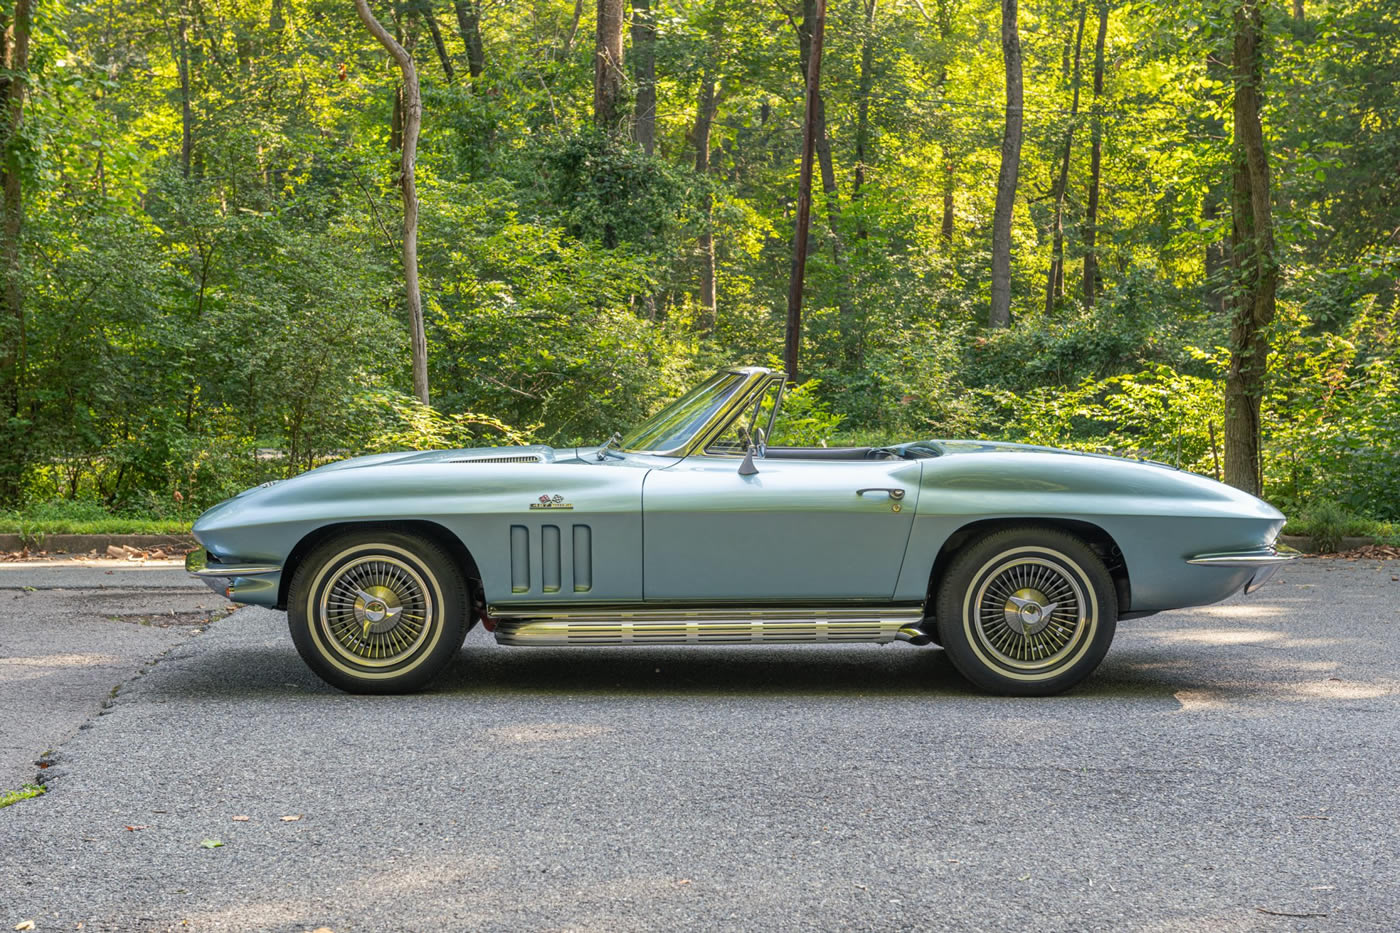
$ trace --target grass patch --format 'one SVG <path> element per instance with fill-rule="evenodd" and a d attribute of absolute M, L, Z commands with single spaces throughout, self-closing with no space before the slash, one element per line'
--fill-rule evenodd
<path fill-rule="evenodd" d="M 1337 503 L 1329 500 L 1318 500 L 1310 505 L 1300 516 L 1287 522 L 1282 533 L 1313 538 L 1314 548 L 1323 553 L 1338 551 L 1343 537 L 1368 537 L 1376 539 L 1380 544 L 1393 545 L 1400 544 L 1400 523 L 1379 521 L 1356 515 Z"/>
<path fill-rule="evenodd" d="M 32 546 L 41 546 L 43 536 L 61 534 L 180 534 L 189 532 L 193 516 L 159 516 L 111 512 L 99 503 L 90 501 L 57 500 L 32 504 L 20 510 L 0 511 L 0 533 L 23 535 Z"/>
<path fill-rule="evenodd" d="M 0 793 L 0 808 L 4 808 L 23 800 L 38 797 L 45 793 L 45 789 L 39 785 L 25 784 L 22 789 Z"/>
<path fill-rule="evenodd" d="M 94 535 L 113 534 L 188 534 L 192 524 L 189 520 L 144 519 L 113 516 L 105 519 L 81 521 L 65 520 L 39 521 L 22 519 L 12 512 L 0 513 L 0 533 L 19 534 L 31 539 L 39 539 L 47 535 L 70 534 Z"/>

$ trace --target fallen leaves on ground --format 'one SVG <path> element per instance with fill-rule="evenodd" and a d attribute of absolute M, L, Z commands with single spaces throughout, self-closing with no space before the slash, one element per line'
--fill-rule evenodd
<path fill-rule="evenodd" d="M 221 847 L 225 844 L 217 839 L 203 839 L 200 844 L 201 847 L 212 849 L 213 848 Z"/>
<path fill-rule="evenodd" d="M 144 824 L 135 824 L 131 825 L 126 825 L 125 828 L 128 831 L 139 831 L 148 828 L 148 826 Z"/>
<path fill-rule="evenodd" d="M 1370 544 L 1331 554 L 1309 555 L 1325 559 L 1364 560 L 1393 560 L 1400 559 L 1400 547 L 1388 545 Z"/>
<path fill-rule="evenodd" d="M 31 931 L 36 929 L 35 924 L 33 920 L 24 920 L 17 924 L 13 929 L 17 931 Z"/>
<path fill-rule="evenodd" d="M 246 815 L 232 815 L 232 821 L 239 822 L 248 822 L 250 819 L 250 817 Z"/>
<path fill-rule="evenodd" d="M 296 814 L 292 815 L 285 815 L 280 818 L 282 822 L 290 822 L 299 821 L 303 818 L 303 814 Z"/>

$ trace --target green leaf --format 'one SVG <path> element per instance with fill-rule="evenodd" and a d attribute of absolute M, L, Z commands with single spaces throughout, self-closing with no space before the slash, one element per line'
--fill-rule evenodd
<path fill-rule="evenodd" d="M 200 843 L 201 847 L 210 849 L 219 847 L 223 847 L 224 843 L 217 839 L 205 839 Z"/>

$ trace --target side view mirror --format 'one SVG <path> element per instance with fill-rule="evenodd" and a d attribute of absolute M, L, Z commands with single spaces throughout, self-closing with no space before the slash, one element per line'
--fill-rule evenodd
<path fill-rule="evenodd" d="M 737 473 L 742 476 L 754 475 L 759 472 L 754 462 L 755 455 L 763 456 L 761 450 L 756 444 L 753 436 L 745 425 L 740 425 L 739 430 L 740 436 L 746 446 L 746 453 Z M 760 439 L 762 434 L 760 430 Z"/>

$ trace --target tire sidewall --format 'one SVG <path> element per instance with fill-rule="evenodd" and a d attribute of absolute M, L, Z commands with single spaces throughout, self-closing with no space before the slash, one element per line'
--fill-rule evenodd
<path fill-rule="evenodd" d="M 1102 560 L 1080 539 L 1057 529 L 1021 528 L 991 533 L 969 546 L 956 557 L 939 585 L 935 606 L 937 628 L 945 651 L 957 670 L 977 687 L 1003 695 L 1029 696 L 1058 694 L 1081 682 L 1100 664 L 1114 636 L 1118 611 L 1116 588 Z M 1086 605 L 1085 627 L 1074 637 L 1072 654 L 1051 670 L 1038 672 L 1018 672 L 990 657 L 974 631 L 976 608 L 972 605 L 980 584 L 996 573 L 1006 563 L 1021 557 L 1042 559 L 1075 578 L 1083 588 Z"/>
<path fill-rule="evenodd" d="M 288 593 L 288 620 L 292 638 L 303 659 L 321 679 L 345 691 L 360 693 L 398 693 L 419 690 L 450 661 L 465 636 L 467 603 L 462 575 L 446 553 L 430 541 L 398 533 L 359 532 L 336 537 L 316 547 L 298 567 Z M 378 555 L 406 563 L 422 579 L 431 606 L 427 636 L 408 658 L 389 666 L 358 665 L 333 648 L 324 630 L 319 609 L 321 597 L 345 566 L 358 559 Z"/>

